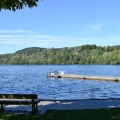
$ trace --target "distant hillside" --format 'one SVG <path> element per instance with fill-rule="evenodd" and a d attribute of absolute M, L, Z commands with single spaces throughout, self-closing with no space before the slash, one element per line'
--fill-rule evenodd
<path fill-rule="evenodd" d="M 33 47 L 29 47 L 31 48 L 27 48 L 20 50 L 16 51 L 15 54 L 31 54 L 39 52 L 40 52 L 45 48 Z"/>
<path fill-rule="evenodd" d="M 12 54 L 8 54 L 0 55 L 0 64 L 120 64 L 120 45 L 114 46 L 107 46 L 101 47 L 103 46 L 89 45 L 84 45 L 80 46 L 74 47 L 54 48 L 49 49 L 45 48 L 33 47 L 27 48 L 17 51 L 16 52 Z"/>

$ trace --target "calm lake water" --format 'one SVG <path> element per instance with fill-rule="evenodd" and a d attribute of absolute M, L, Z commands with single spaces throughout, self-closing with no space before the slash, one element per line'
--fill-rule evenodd
<path fill-rule="evenodd" d="M 68 99 L 89 99 L 116 98 L 120 98 L 120 83 L 118 82 L 111 82 L 95 80 L 86 80 L 70 79 L 54 78 L 56 79 L 47 78 L 47 72 L 58 71 L 68 71 L 69 74 L 85 75 L 104 76 L 116 76 L 120 77 L 120 65 L 0 65 L 0 93 L 33 93 L 38 94 L 39 99 L 40 98 L 47 99 L 57 99 L 61 100 Z"/>

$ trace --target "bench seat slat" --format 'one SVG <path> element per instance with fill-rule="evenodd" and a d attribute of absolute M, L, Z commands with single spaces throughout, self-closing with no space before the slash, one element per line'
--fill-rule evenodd
<path fill-rule="evenodd" d="M 32 104 L 32 100 L 30 99 L 26 99 L 28 100 L 24 99 L 26 100 L 18 99 L 7 99 L 1 100 L 0 98 L 0 103 L 3 104 Z M 40 102 L 39 98 L 38 100 L 34 100 L 34 103 L 39 103 Z"/>
<path fill-rule="evenodd" d="M 0 99 L 29 99 L 34 98 L 32 99 L 37 99 L 37 94 L 0 94 Z"/>

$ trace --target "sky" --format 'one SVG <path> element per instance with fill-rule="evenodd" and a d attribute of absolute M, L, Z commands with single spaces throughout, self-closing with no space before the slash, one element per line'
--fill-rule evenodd
<path fill-rule="evenodd" d="M 90 45 L 95 44 L 98 46 L 107 46 L 120 45 L 120 0 L 39 0 L 38 5 L 38 6 L 31 9 L 32 8 L 25 7 L 21 10 L 17 10 L 16 12 L 5 10 L 0 11 L 0 54 L 13 53 L 19 50 L 26 48 L 32 47 L 51 48 L 55 48 L 72 47 L 90 44 Z"/>

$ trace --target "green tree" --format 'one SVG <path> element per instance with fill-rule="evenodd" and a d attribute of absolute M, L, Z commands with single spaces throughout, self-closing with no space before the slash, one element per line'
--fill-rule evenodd
<path fill-rule="evenodd" d="M 23 9 L 24 6 L 29 6 L 27 7 L 31 8 L 36 6 L 37 8 L 37 4 L 38 0 L 0 0 L 0 12 L 2 9 L 15 11 L 19 9 Z"/>

